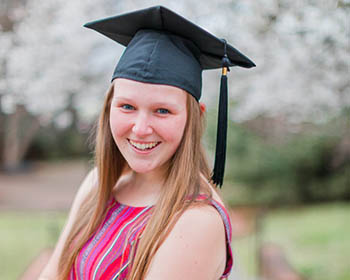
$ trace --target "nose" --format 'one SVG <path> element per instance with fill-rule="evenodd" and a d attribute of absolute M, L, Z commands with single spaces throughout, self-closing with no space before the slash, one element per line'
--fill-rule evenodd
<path fill-rule="evenodd" d="M 132 128 L 132 131 L 136 136 L 141 137 L 147 136 L 153 133 L 153 130 L 151 126 L 149 118 L 144 114 L 139 114 L 136 119 Z"/>

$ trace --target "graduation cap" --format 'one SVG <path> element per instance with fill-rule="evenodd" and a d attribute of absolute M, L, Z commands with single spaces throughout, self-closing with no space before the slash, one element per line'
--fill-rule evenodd
<path fill-rule="evenodd" d="M 226 154 L 228 90 L 227 85 L 227 72 L 232 65 L 247 68 L 256 66 L 252 61 L 224 40 L 216 37 L 205 30 L 172 11 L 162 6 L 155 6 L 150 8 L 135 11 L 87 23 L 84 27 L 90 28 L 127 47 L 119 60 L 112 77 L 112 81 L 116 78 L 125 78 L 142 82 L 171 85 L 184 89 L 198 101 L 201 97 L 202 77 L 202 70 L 222 68 L 219 105 L 216 151 L 212 180 L 214 184 L 221 186 L 223 182 Z"/>

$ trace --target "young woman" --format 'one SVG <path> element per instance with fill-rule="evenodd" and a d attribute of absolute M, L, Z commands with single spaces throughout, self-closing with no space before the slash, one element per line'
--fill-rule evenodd
<path fill-rule="evenodd" d="M 87 25 L 123 44 L 127 47 L 117 66 L 100 115 L 96 143 L 96 168 L 91 171 L 81 186 L 75 199 L 66 225 L 56 246 L 55 250 L 40 279 L 94 279 L 173 280 L 191 279 L 210 280 L 225 279 L 230 272 L 233 263 L 230 245 L 231 239 L 231 226 L 228 214 L 211 180 L 211 174 L 201 142 L 204 126 L 205 106 L 199 101 L 201 90 L 201 70 L 219 67 L 215 57 L 208 60 L 202 55 L 207 50 L 198 46 L 203 38 L 207 38 L 209 44 L 219 40 L 222 55 L 235 61 L 223 66 L 239 65 L 247 68 L 252 62 L 230 46 L 189 22 L 166 8 L 158 6 L 123 15 L 94 22 Z M 180 32 L 200 33 L 205 36 L 193 41 L 186 38 L 185 34 Z"/>

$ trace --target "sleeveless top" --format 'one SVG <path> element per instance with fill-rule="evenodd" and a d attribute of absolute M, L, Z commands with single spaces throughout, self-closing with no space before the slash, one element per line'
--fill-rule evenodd
<path fill-rule="evenodd" d="M 105 218 L 94 234 L 83 247 L 79 253 L 70 271 L 70 280 L 115 280 L 127 280 L 128 266 L 132 259 L 137 248 L 138 241 L 151 215 L 153 206 L 139 207 L 135 207 L 122 204 L 117 201 L 113 197 L 108 201 L 107 208 L 107 213 Z M 230 273 L 233 265 L 233 259 L 231 247 L 231 243 L 232 229 L 228 213 L 224 206 L 212 198 L 210 202 L 218 211 L 222 217 L 225 228 L 226 236 L 226 245 L 227 253 L 226 266 L 223 274 L 219 279 L 226 279 Z M 205 195 L 199 195 L 197 200 L 206 199 Z"/>

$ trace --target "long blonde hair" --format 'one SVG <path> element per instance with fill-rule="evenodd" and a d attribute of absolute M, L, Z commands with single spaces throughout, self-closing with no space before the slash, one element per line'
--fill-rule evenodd
<path fill-rule="evenodd" d="M 152 210 L 152 214 L 143 232 L 136 251 L 132 251 L 134 258 L 130 264 L 128 280 L 140 280 L 144 278 L 154 255 L 180 216 L 188 207 L 197 202 L 195 200 L 199 193 L 203 193 L 212 198 L 210 187 L 200 179 L 201 172 L 209 181 L 210 171 L 201 141 L 205 124 L 205 120 L 200 111 L 199 103 L 188 93 L 187 98 L 187 119 L 182 139 L 178 148 L 172 157 L 166 175 L 164 186 L 161 191 L 159 199 Z M 110 130 L 109 117 L 111 102 L 113 95 L 114 83 L 112 83 L 107 93 L 99 119 L 95 147 L 95 159 L 98 175 L 98 186 L 89 193 L 78 211 L 76 220 L 69 234 L 59 261 L 59 279 L 63 280 L 68 278 L 70 271 L 79 252 L 83 246 L 94 233 L 105 217 L 107 203 L 111 196 L 113 188 L 128 165 L 115 144 Z M 199 203 L 208 203 L 208 199 Z"/>

